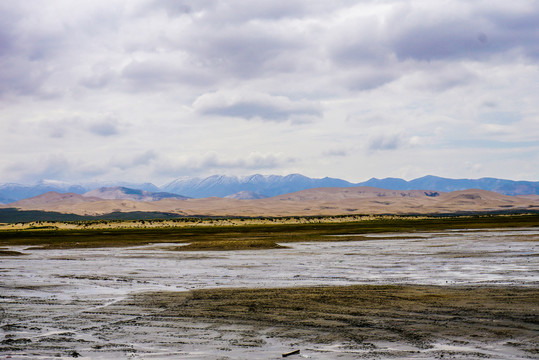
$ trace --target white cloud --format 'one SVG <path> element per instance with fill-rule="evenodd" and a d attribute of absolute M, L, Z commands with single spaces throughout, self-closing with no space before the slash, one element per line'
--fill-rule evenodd
<path fill-rule="evenodd" d="M 160 162 L 157 170 L 162 173 L 175 177 L 182 176 L 186 174 L 202 175 L 218 172 L 230 172 L 228 171 L 240 172 L 251 171 L 256 172 L 271 169 L 277 169 L 282 165 L 289 163 L 293 163 L 295 159 L 282 153 L 265 153 L 251 152 L 245 156 L 233 157 L 228 157 L 222 156 L 214 152 L 209 152 L 202 155 L 188 155 L 169 157 Z"/>

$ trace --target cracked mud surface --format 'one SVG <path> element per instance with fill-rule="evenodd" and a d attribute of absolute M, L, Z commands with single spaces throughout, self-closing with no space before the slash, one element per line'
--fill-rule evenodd
<path fill-rule="evenodd" d="M 158 246 L 108 249 L 32 250 L 22 247 L 5 248 L 27 255 L 2 257 L 0 265 L 0 359 L 9 356 L 13 359 L 87 358 L 242 359 L 276 359 L 289 350 L 301 349 L 300 355 L 315 359 L 399 358 L 508 359 L 538 358 L 539 354 L 539 230 L 531 228 L 504 230 L 444 231 L 430 233 L 394 234 L 394 240 L 371 235 L 365 240 L 354 242 L 305 243 L 284 244 L 288 249 L 221 252 L 175 252 Z"/>

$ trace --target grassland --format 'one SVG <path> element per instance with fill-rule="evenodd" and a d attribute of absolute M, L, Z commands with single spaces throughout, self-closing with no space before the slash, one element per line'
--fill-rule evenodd
<path fill-rule="evenodd" d="M 12 229 L 8 227 L 0 231 L 0 246 L 27 246 L 43 249 L 118 247 L 140 246 L 159 243 L 182 244 L 191 244 L 184 250 L 230 250 L 275 248 L 279 242 L 322 241 L 337 241 L 362 240 L 361 235 L 403 232 L 401 233 L 453 229 L 473 229 L 523 227 L 539 227 L 539 214 L 523 215 L 456 216 L 448 217 L 398 217 L 394 216 L 366 217 L 353 221 L 346 217 L 339 219 L 335 217 L 298 218 L 253 220 L 237 219 L 220 219 L 192 220 L 194 225 L 188 226 L 189 222 L 170 222 L 170 220 L 154 221 L 147 227 L 127 227 L 125 221 L 117 222 L 108 222 L 108 227 L 98 229 L 84 226 L 85 223 L 76 223 L 81 226 L 75 229 L 62 228 L 61 224 L 38 224 L 22 229 Z"/>

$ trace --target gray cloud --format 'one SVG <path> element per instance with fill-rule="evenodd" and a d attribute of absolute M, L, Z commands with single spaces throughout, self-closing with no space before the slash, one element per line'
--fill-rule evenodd
<path fill-rule="evenodd" d="M 54 138 L 62 138 L 66 136 L 84 136 L 88 134 L 92 134 L 101 137 L 107 137 L 120 134 L 120 130 L 122 126 L 118 120 L 114 116 L 108 115 L 93 115 L 93 116 L 86 118 L 75 116 L 56 119 L 50 119 L 42 121 L 36 130 L 41 134 L 47 134 Z"/>
<path fill-rule="evenodd" d="M 242 78 L 255 78 L 278 72 L 285 72 L 290 71 L 294 68 L 293 55 L 298 53 L 304 46 L 294 34 L 286 33 L 279 29 L 276 24 L 246 24 L 222 28 L 217 30 L 213 24 L 206 24 L 200 27 L 194 28 L 189 37 L 181 37 L 173 46 L 177 49 L 187 51 L 193 62 L 201 65 L 209 69 L 215 69 L 215 75 L 219 74 Z"/>
<path fill-rule="evenodd" d="M 95 122 L 88 125 L 88 129 L 93 133 L 100 136 L 109 136 L 116 135 L 119 133 L 117 121 L 113 119 L 108 119 L 99 122 Z"/>
<path fill-rule="evenodd" d="M 268 121 L 285 121 L 297 116 L 304 116 L 321 117 L 321 110 L 319 105 L 313 102 L 305 101 L 293 101 L 283 96 L 272 96 L 267 94 L 250 92 L 217 92 L 200 96 L 193 104 L 194 109 L 198 112 L 205 115 L 213 115 L 227 117 L 235 117 L 247 119 L 260 119 Z"/>
<path fill-rule="evenodd" d="M 123 70 L 121 76 L 131 82 L 133 87 L 137 91 L 152 91 L 163 86 L 171 86 L 178 85 L 182 86 L 189 85 L 199 86 L 212 84 L 216 81 L 205 70 L 195 66 L 185 66 L 180 62 L 170 62 L 169 60 L 157 59 L 144 61 L 135 61 L 128 64 Z"/>
<path fill-rule="evenodd" d="M 44 87 L 46 79 L 50 76 L 50 71 L 45 68 L 38 68 L 31 62 L 23 58 L 15 57 L 11 57 L 0 60 L 2 68 L 0 72 L 0 94 L 5 94 L 29 96 L 42 96 L 53 95 L 53 93 L 48 94 Z"/>
<path fill-rule="evenodd" d="M 117 75 L 112 69 L 103 68 L 99 69 L 94 69 L 90 74 L 86 75 L 82 75 L 79 81 L 81 85 L 87 88 L 96 90 L 105 88 L 109 84 L 116 79 Z"/>
<path fill-rule="evenodd" d="M 408 64 L 409 60 L 420 62 L 439 60 L 479 59 L 518 50 L 526 56 L 536 57 L 539 51 L 536 39 L 539 32 L 539 10 L 534 6 L 508 11 L 497 4 L 485 7 L 478 3 L 454 1 L 446 8 L 421 6 L 413 2 L 400 2 L 393 6 L 379 7 L 379 11 L 362 11 L 368 4 L 343 1 L 328 4 L 300 1 L 289 3 L 266 1 L 249 4 L 237 1 L 224 2 L 202 1 L 147 1 L 124 6 L 97 1 L 82 4 L 80 10 L 69 7 L 56 13 L 58 22 L 48 20 L 51 10 L 38 14 L 26 6 L 3 5 L 3 20 L 0 26 L 0 53 L 4 55 L 0 92 L 46 97 L 63 97 L 79 85 L 91 90 L 110 88 L 120 81 L 126 81 L 129 86 L 117 88 L 129 92 L 152 91 L 174 87 L 187 89 L 191 86 L 216 88 L 230 81 L 247 81 L 291 74 L 305 79 L 309 74 L 330 79 L 332 90 L 371 90 L 397 80 L 408 71 L 420 68 L 421 64 Z M 107 67 L 84 71 L 85 66 L 76 65 L 81 61 L 91 66 L 107 58 L 113 62 Z M 27 13 L 32 13 L 34 22 L 24 21 Z M 159 11 L 165 11 L 167 18 L 159 18 Z"/>
<path fill-rule="evenodd" d="M 411 60 L 422 62 L 439 60 L 456 61 L 462 59 L 482 59 L 510 52 L 514 50 L 531 57 L 536 57 L 539 52 L 539 46 L 536 40 L 539 33 L 539 10 L 538 6 L 520 4 L 512 10 L 494 3 L 487 7 L 478 2 L 466 2 L 454 1 L 446 7 L 433 6 L 429 7 L 412 2 L 400 2 L 384 12 L 363 14 L 359 12 L 357 16 L 351 16 L 336 29 L 331 37 L 330 53 L 337 64 L 349 67 L 362 66 L 366 64 L 394 66 L 395 57 L 400 62 Z"/>
<path fill-rule="evenodd" d="M 511 11 L 506 5 L 501 7 L 494 3 L 488 7 L 484 7 L 479 3 L 472 2 L 458 3 L 453 10 L 437 7 L 420 9 L 409 7 L 395 16 L 395 24 L 391 38 L 391 45 L 399 59 L 413 59 L 421 61 L 429 61 L 438 59 L 480 59 L 516 49 L 522 49 L 528 55 L 533 55 L 538 49 L 537 41 L 533 39 L 539 33 L 539 8 L 535 6 L 529 6 L 525 9 L 518 9 L 518 5 Z"/>
<path fill-rule="evenodd" d="M 336 1 L 329 3 L 304 0 L 289 2 L 266 0 L 261 0 L 254 3 L 237 0 L 231 0 L 226 2 L 206 0 L 199 0 L 195 2 L 183 0 L 152 0 L 143 7 L 146 11 L 165 10 L 168 15 L 172 17 L 177 16 L 196 15 L 209 23 L 220 24 L 237 24 L 255 20 L 274 21 L 285 19 L 293 19 L 302 18 L 308 15 L 336 9 L 350 1 Z"/>
<path fill-rule="evenodd" d="M 347 74 L 346 80 L 343 81 L 343 84 L 347 84 L 349 89 L 356 90 L 369 90 L 377 88 L 383 85 L 391 82 L 395 80 L 400 77 L 399 73 L 396 69 L 378 68 L 370 68 L 368 69 L 364 69 L 351 74 Z"/>
<path fill-rule="evenodd" d="M 21 16 L 12 8 L 4 3 L 0 5 L 0 58 L 10 54 L 13 50 L 15 46 L 16 41 L 16 32 L 14 26 Z"/>
<path fill-rule="evenodd" d="M 345 157 L 349 155 L 349 154 L 348 150 L 342 149 L 329 149 L 331 150 L 324 151 L 322 155 L 326 156 L 335 157 Z"/>
<path fill-rule="evenodd" d="M 200 11 L 212 5 L 213 2 L 209 0 L 200 0 L 195 2 L 183 0 L 153 0 L 148 2 L 143 6 L 139 12 L 139 16 L 145 16 L 148 11 L 158 11 L 162 10 L 166 12 L 169 16 L 173 17 L 192 14 L 194 12 Z"/>
<path fill-rule="evenodd" d="M 403 145 L 403 141 L 401 135 L 395 134 L 386 134 L 382 135 L 374 136 L 369 139 L 368 150 L 372 151 L 385 150 L 395 150 L 399 148 Z"/>
<path fill-rule="evenodd" d="M 392 40 L 392 47 L 397 57 L 402 60 L 411 59 L 422 61 L 430 61 L 440 59 L 474 58 L 488 52 L 488 48 L 486 44 L 478 39 L 478 34 L 480 34 L 481 28 L 464 20 L 444 23 L 426 24 L 419 23 L 398 33 Z"/>
<path fill-rule="evenodd" d="M 168 15 L 173 17 L 171 24 L 180 22 L 187 16 L 191 26 L 171 27 L 169 31 L 153 37 L 151 41 L 153 48 L 160 47 L 167 50 L 168 54 L 181 54 L 183 59 L 180 65 L 186 73 L 206 72 L 207 78 L 212 78 L 216 84 L 222 79 L 246 79 L 261 78 L 273 74 L 291 73 L 298 70 L 298 65 L 305 62 L 303 52 L 310 47 L 310 36 L 304 29 L 289 21 L 300 18 L 316 8 L 312 3 L 304 1 L 287 3 L 282 2 L 262 1 L 251 4 L 239 1 L 215 2 L 162 2 L 158 1 L 147 4 L 152 9 L 166 9 Z"/>

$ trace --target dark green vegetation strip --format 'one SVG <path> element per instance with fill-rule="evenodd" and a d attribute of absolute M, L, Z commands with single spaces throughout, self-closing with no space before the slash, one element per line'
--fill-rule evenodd
<path fill-rule="evenodd" d="M 94 216 L 86 215 L 68 214 L 56 212 L 32 210 L 19 210 L 15 208 L 5 208 L 0 210 L 0 223 L 7 223 L 29 222 L 42 221 L 62 221 L 66 222 L 71 221 L 111 220 L 142 220 L 165 219 L 171 219 L 182 218 L 180 214 L 161 212 L 142 212 L 138 211 L 134 212 L 115 212 L 107 214 Z"/>
<path fill-rule="evenodd" d="M 220 323 L 244 323 L 266 327 L 283 327 L 296 332 L 300 330 L 317 332 L 321 336 L 326 336 L 328 341 L 341 340 L 357 342 L 381 340 L 388 341 L 405 341 L 421 346 L 427 346 L 437 338 L 455 338 L 472 337 L 476 340 L 485 341 L 500 339 L 535 339 L 539 329 L 537 310 L 539 303 L 539 289 L 520 287 L 456 287 L 409 285 L 359 285 L 349 286 L 261 289 L 212 289 L 187 292 L 162 292 L 133 295 L 132 305 L 161 309 L 159 315 L 168 318 L 193 318 L 200 321 L 210 320 Z"/>
<path fill-rule="evenodd" d="M 126 212 L 114 212 L 101 215 L 82 215 L 61 213 L 57 212 L 33 210 L 19 210 L 15 208 L 0 208 L 0 223 L 8 223 L 47 222 L 64 222 L 95 221 L 106 220 L 110 221 L 119 220 L 169 220 L 173 219 L 178 220 L 191 220 L 194 218 L 214 218 L 221 219 L 225 217 L 199 216 L 191 216 L 187 217 L 176 213 L 160 212 L 144 212 L 140 211 Z M 475 216 L 482 215 L 504 215 L 539 214 L 538 210 L 518 210 L 477 211 L 471 212 L 462 211 L 445 214 L 431 215 L 434 217 Z M 326 216 L 299 216 L 299 218 L 323 218 Z M 424 216 L 424 214 L 407 214 L 410 216 Z M 344 216 L 349 216 L 354 214 L 341 215 Z M 256 219 L 262 217 L 252 217 Z M 339 217 L 338 215 L 333 217 Z"/>
<path fill-rule="evenodd" d="M 211 226 L 127 229 L 50 230 L 46 229 L 32 230 L 10 230 L 0 231 L 0 246 L 24 245 L 45 248 L 81 248 L 104 247 L 121 247 L 160 243 L 183 243 L 258 240 L 269 240 L 276 243 L 283 242 L 316 241 L 355 241 L 362 240 L 362 236 L 326 236 L 333 235 L 386 233 L 405 232 L 430 231 L 449 229 L 474 229 L 520 227 L 539 227 L 539 214 L 519 215 L 432 218 L 381 218 L 353 222 L 304 224 L 280 224 L 233 226 Z"/>

